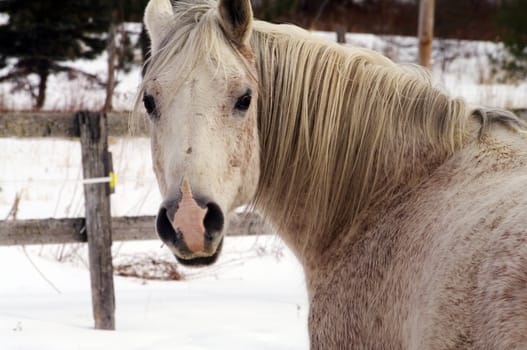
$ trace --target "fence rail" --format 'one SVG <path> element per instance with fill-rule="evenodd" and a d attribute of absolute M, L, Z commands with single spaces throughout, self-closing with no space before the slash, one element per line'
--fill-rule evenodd
<path fill-rule="evenodd" d="M 0 137 L 36 137 L 75 138 L 80 137 L 80 128 L 76 113 L 68 112 L 5 112 L 0 114 Z M 106 113 L 108 129 L 109 135 L 115 137 L 130 136 L 129 123 L 130 113 L 126 112 Z M 144 136 L 148 135 L 148 127 L 147 123 L 138 122 L 136 130 L 134 132 L 134 136 Z"/>
<path fill-rule="evenodd" d="M 85 218 L 67 218 L 65 219 L 41 219 L 14 221 L 0 221 L 0 246 L 43 244 L 87 243 L 86 224 Z M 113 241 L 154 240 L 159 239 L 154 229 L 155 216 L 131 216 L 129 217 L 113 217 L 111 221 L 112 237 Z M 269 233 L 272 229 L 263 223 L 259 216 L 253 213 L 234 214 L 227 226 L 227 235 L 232 236 L 256 235 Z"/>

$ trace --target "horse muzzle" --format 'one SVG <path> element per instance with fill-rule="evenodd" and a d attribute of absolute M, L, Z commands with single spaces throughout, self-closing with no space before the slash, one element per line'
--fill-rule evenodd
<path fill-rule="evenodd" d="M 177 197 L 166 200 L 162 204 L 156 219 L 156 229 L 160 238 L 172 251 L 180 263 L 193 266 L 210 265 L 216 261 L 221 250 L 223 239 L 222 231 L 224 224 L 224 216 L 220 207 L 214 202 L 192 192 L 188 181 L 185 177 L 182 183 L 180 192 Z"/>

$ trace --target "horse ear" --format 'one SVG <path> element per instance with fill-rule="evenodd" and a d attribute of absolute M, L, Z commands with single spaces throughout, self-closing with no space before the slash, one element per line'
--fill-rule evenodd
<path fill-rule="evenodd" d="M 159 47 L 159 43 L 163 40 L 168 33 L 174 21 L 173 17 L 174 15 L 172 4 L 170 0 L 150 0 L 145 10 L 144 18 L 144 22 L 152 43 L 152 51 L 156 51 Z"/>
<path fill-rule="evenodd" d="M 239 46 L 243 46 L 247 44 L 250 36 L 253 16 L 250 0 L 220 0 L 219 4 L 220 24 L 230 39 Z"/>

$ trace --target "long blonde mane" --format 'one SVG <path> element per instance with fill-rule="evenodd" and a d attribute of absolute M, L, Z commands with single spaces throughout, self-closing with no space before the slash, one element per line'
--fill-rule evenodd
<path fill-rule="evenodd" d="M 265 209 L 277 215 L 283 208 L 298 206 L 312 222 L 306 222 L 304 228 L 314 235 L 324 235 L 328 241 L 344 227 L 352 225 L 363 209 L 386 200 L 398 189 L 411 183 L 430 169 L 434 162 L 440 162 L 461 147 L 465 138 L 465 125 L 468 113 L 466 105 L 462 100 L 452 99 L 433 85 L 425 72 L 420 68 L 399 66 L 382 56 L 368 50 L 343 47 L 312 38 L 307 33 L 289 26 L 281 27 L 260 23 L 255 24 L 252 47 L 257 49 L 261 83 L 260 126 L 262 154 L 261 193 Z M 288 220 L 286 211 L 279 222 Z"/>
<path fill-rule="evenodd" d="M 331 240 L 346 226 L 352 227 L 363 210 L 394 197 L 398 190 L 412 185 L 464 145 L 467 135 L 467 121 L 470 115 L 480 116 L 484 130 L 493 120 L 515 125 L 521 123 L 513 114 L 503 111 L 471 110 L 463 100 L 453 99 L 433 85 L 427 73 L 421 68 L 398 65 L 377 53 L 365 49 L 347 48 L 314 38 L 309 33 L 294 26 L 275 25 L 255 20 L 250 44 L 257 65 L 259 86 L 258 114 L 261 151 L 260 185 L 255 202 L 278 226 L 285 225 L 293 218 L 290 213 L 301 213 L 305 221 L 302 227 L 310 241 Z M 243 63 L 244 55 L 223 37 L 216 15 L 217 2 L 210 0 L 175 2 L 175 20 L 178 24 L 161 49 L 152 59 L 144 81 L 161 73 L 175 54 L 186 54 L 190 65 L 196 54 L 210 56 L 221 67 L 218 45 L 230 45 Z"/>
<path fill-rule="evenodd" d="M 427 72 L 420 67 L 398 65 L 377 53 L 365 49 L 349 48 L 313 38 L 309 33 L 294 26 L 270 24 L 256 21 L 250 45 L 258 58 L 260 87 L 259 120 L 261 152 L 261 184 L 256 203 L 277 222 L 286 225 L 290 219 L 298 227 L 298 220 L 292 213 L 302 216 L 300 229 L 307 232 L 306 245 L 313 241 L 322 248 L 346 227 L 353 227 L 363 210 L 393 199 L 421 179 L 465 144 L 467 138 L 469 116 L 478 116 L 482 123 L 482 134 L 492 122 L 502 122 L 515 128 L 524 125 L 511 113 L 503 110 L 471 109 L 462 99 L 453 99 L 433 84 Z"/>

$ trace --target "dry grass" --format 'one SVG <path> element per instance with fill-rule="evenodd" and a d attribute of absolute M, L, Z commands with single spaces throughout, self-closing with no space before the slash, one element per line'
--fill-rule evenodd
<path fill-rule="evenodd" d="M 148 255 L 121 255 L 114 259 L 114 273 L 119 276 L 126 277 L 132 277 L 147 280 L 160 280 L 171 281 L 175 280 L 179 281 L 185 278 L 182 273 L 178 271 L 176 262 L 172 259 L 171 261 L 161 258 Z"/>
<path fill-rule="evenodd" d="M 10 217 L 15 221 L 17 220 L 17 216 L 19 208 L 20 201 L 23 193 L 23 191 L 19 191 L 21 192 L 17 192 L 14 199 L 13 204 L 10 210 L 4 220 L 8 220 Z M 1 192 L 1 187 L 0 190 Z"/>

